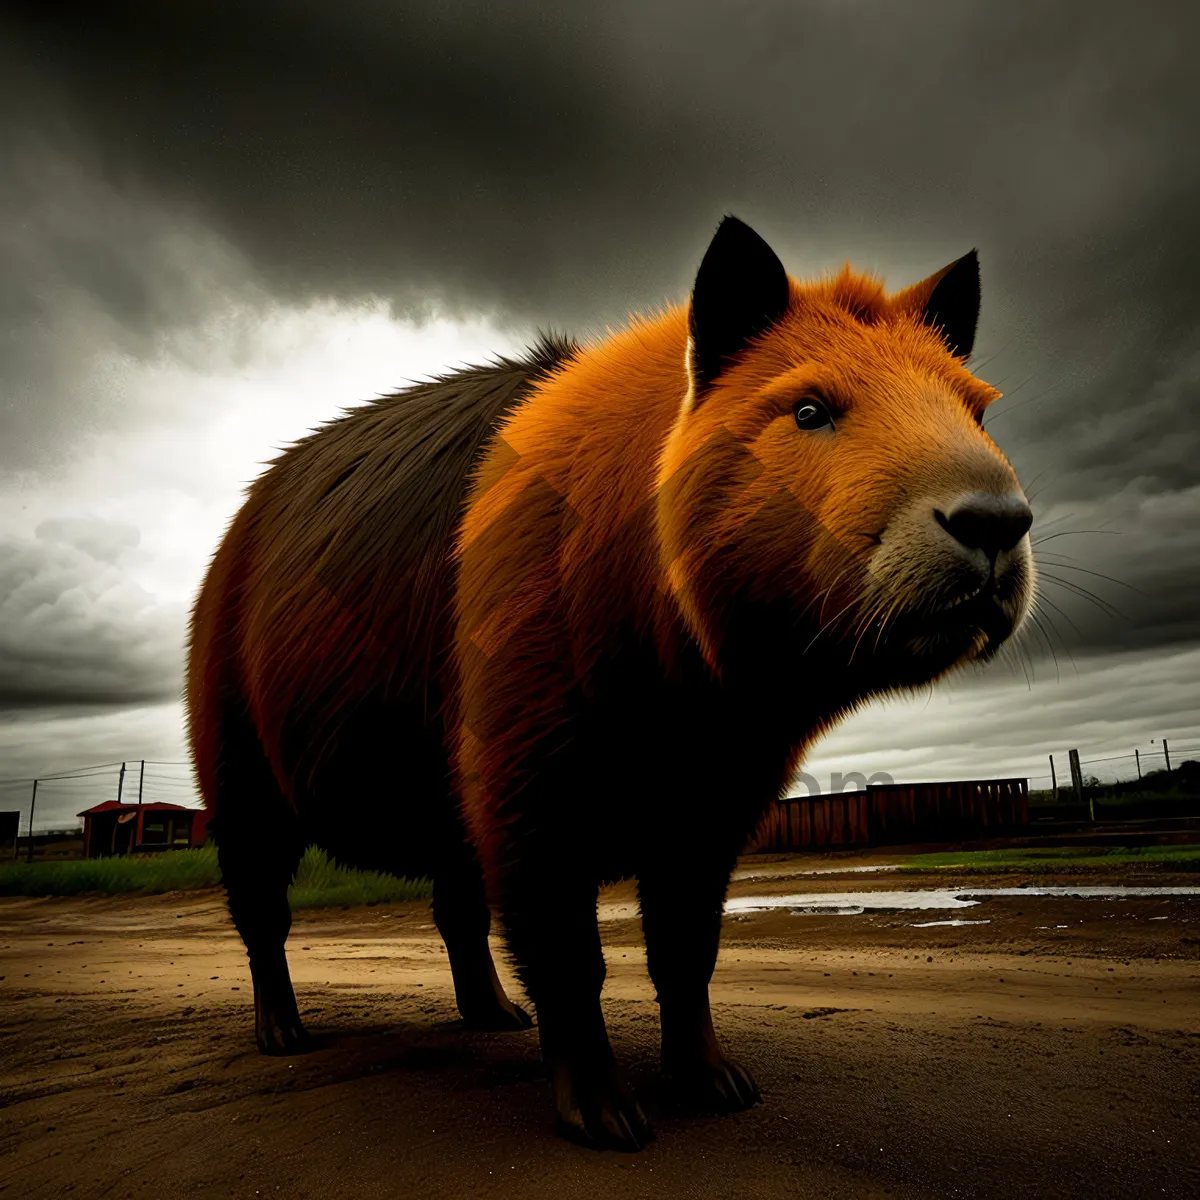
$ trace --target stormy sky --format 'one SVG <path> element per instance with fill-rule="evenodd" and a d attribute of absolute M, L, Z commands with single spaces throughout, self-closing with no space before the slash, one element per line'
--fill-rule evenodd
<path fill-rule="evenodd" d="M 458 363 L 517 349 L 541 327 L 593 338 L 634 312 L 684 298 L 712 228 L 726 211 L 753 223 L 800 278 L 853 262 L 901 288 L 977 246 L 985 290 L 974 368 L 1004 392 L 987 421 L 1033 496 L 1048 623 L 1016 656 L 915 699 L 870 707 L 820 746 L 808 769 L 886 771 L 899 778 L 1041 775 L 1048 751 L 1124 754 L 1156 737 L 1200 744 L 1200 419 L 1199 160 L 1193 58 L 1200 16 L 1188 3 L 886 3 L 881 0 L 765 0 L 761 3 L 610 2 L 602 6 L 341 0 L 5 4 L 0 42 L 0 779 L 125 758 L 184 759 L 179 707 L 184 619 L 207 560 L 245 485 L 276 448 L 347 406 Z M 49 802 L 43 823 L 66 822 L 74 802 Z M 0 808 L 16 803 L 23 784 L 0 787 Z"/>

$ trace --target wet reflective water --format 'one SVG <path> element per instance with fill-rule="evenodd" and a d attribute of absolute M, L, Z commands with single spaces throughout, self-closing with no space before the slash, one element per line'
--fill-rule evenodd
<path fill-rule="evenodd" d="M 1067 886 L 1032 886 L 1005 888 L 890 890 L 739 897 L 726 900 L 725 912 L 730 914 L 759 912 L 784 909 L 801 914 L 857 915 L 864 912 L 970 908 L 991 897 L 1051 897 L 1108 899 L 1200 896 L 1200 886 L 1155 887 Z"/>
<path fill-rule="evenodd" d="M 980 919 L 974 920 L 954 918 L 952 919 L 924 922 L 912 923 L 910 927 L 919 928 L 925 928 L 943 926 L 949 926 L 956 927 L 960 926 L 979 925 L 991 923 L 989 919 Z"/>
<path fill-rule="evenodd" d="M 890 890 L 796 894 L 729 898 L 724 908 L 727 913 L 756 912 L 784 909 L 799 913 L 856 915 L 868 911 L 884 911 L 969 908 L 980 902 L 949 889 L 925 890 Z"/>

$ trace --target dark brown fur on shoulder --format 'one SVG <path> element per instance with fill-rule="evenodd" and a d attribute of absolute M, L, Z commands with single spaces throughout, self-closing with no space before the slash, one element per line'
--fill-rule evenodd
<path fill-rule="evenodd" d="M 337 733 L 355 706 L 370 698 L 419 708 L 423 721 L 439 722 L 452 580 L 448 552 L 461 520 L 469 474 L 496 425 L 533 387 L 567 362 L 578 348 L 566 339 L 546 336 L 524 358 L 462 369 L 352 409 L 286 449 L 254 484 L 215 558 L 193 614 L 188 709 L 201 772 L 220 759 L 220 745 L 203 745 L 216 713 L 230 704 L 248 717 L 280 783 L 287 792 L 303 791 L 336 752 Z M 223 640 L 230 652 L 213 655 L 212 641 Z"/>

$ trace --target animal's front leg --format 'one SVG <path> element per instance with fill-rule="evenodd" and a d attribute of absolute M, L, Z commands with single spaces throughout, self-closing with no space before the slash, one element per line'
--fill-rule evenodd
<path fill-rule="evenodd" d="M 750 1107 L 761 1099 L 757 1085 L 747 1069 L 725 1056 L 712 1025 L 708 989 L 717 956 L 723 904 L 730 872 L 729 865 L 708 861 L 698 868 L 694 861 L 689 864 L 686 876 L 667 868 L 640 875 L 639 892 L 649 971 L 657 992 L 662 1033 L 662 1059 L 664 1072 L 678 1089 L 681 1098 L 698 1107 L 717 1111 L 737 1111 Z"/>
<path fill-rule="evenodd" d="M 593 1147 L 639 1151 L 653 1136 L 642 1110 L 623 1080 L 612 1051 L 600 1007 L 600 994 L 606 971 L 597 926 L 597 888 L 561 870 L 539 871 L 534 864 L 553 861 L 526 848 L 523 864 L 500 886 L 502 920 L 518 973 L 535 1006 L 543 1057 L 552 1081 L 560 1134 Z"/>

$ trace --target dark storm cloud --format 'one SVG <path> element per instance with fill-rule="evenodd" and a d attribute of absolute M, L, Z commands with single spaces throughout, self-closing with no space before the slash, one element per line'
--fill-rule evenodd
<path fill-rule="evenodd" d="M 105 173 L 203 216 L 247 252 L 280 289 L 391 292 L 411 302 L 433 295 L 546 320 L 607 318 L 686 286 L 707 233 L 723 210 L 738 206 L 813 266 L 851 254 L 903 269 L 941 265 L 922 257 L 992 240 L 1022 256 L 1006 268 L 1011 277 L 1038 263 L 1047 278 L 1077 258 L 1117 285 L 1157 272 L 1187 280 L 1178 253 L 1162 263 L 1171 235 L 1153 218 L 1187 204 L 1196 171 L 1185 154 L 1193 104 L 1183 6 L 1057 5 L 907 5 L 842 2 L 690 5 L 615 3 L 589 13 L 581 6 L 494 6 L 466 3 L 291 2 L 285 3 L 27 5 L 9 99 L 25 94 L 100 147 Z M 1068 278 L 1043 301 L 1049 315 L 1076 316 L 1094 305 L 1080 278 Z M 113 299 L 135 310 L 140 291 Z"/>
<path fill-rule="evenodd" d="M 42 522 L 33 539 L 0 538 L 0 712 L 41 706 L 122 705 L 178 697 L 182 656 L 183 613 L 178 607 L 160 604 L 133 580 L 121 561 L 139 544 L 139 531 L 131 526 L 94 519 L 65 519 Z"/>
<path fill-rule="evenodd" d="M 85 386 L 89 349 L 114 342 L 133 354 L 152 353 L 159 335 L 247 286 L 286 300 L 385 294 L 403 311 L 492 311 L 501 321 L 591 330 L 684 292 L 718 216 L 732 210 L 759 227 L 798 275 L 854 260 L 903 285 L 978 245 L 986 290 L 977 361 L 1004 391 L 989 426 L 1047 505 L 1075 504 L 1079 528 L 1123 520 L 1126 550 L 1088 541 L 1077 565 L 1118 576 L 1147 595 L 1077 576 L 1128 615 L 1094 622 L 1071 594 L 1057 596 L 1080 625 L 1085 649 L 1195 639 L 1200 539 L 1190 531 L 1200 473 L 1198 259 L 1194 217 L 1200 168 L 1192 50 L 1200 25 L 1194 6 L 1179 4 L 895 4 L 858 0 L 732 4 L 495 5 L 358 0 L 222 4 L 14 4 L 3 67 L 4 139 L 16 168 L 2 198 L 0 300 L 9 333 L 2 372 L 12 457 L 32 459 L 78 418 L 81 403 L 117 405 L 120 394 Z"/>

